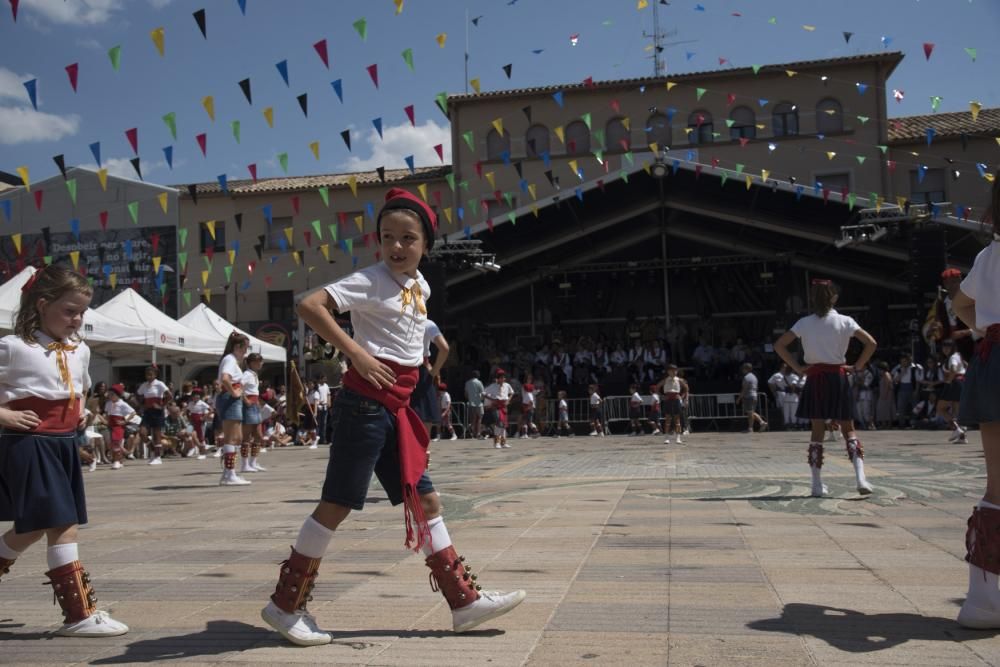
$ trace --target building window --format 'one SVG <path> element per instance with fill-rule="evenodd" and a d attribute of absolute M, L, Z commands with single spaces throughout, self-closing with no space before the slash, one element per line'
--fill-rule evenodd
<path fill-rule="evenodd" d="M 708 111 L 702 110 L 698 110 L 691 113 L 688 120 L 688 126 L 691 130 L 689 133 L 689 143 L 694 144 L 701 144 L 712 143 L 714 140 L 714 128 L 712 116 Z"/>
<path fill-rule="evenodd" d="M 842 106 L 836 99 L 830 98 L 822 99 L 817 105 L 816 112 L 816 130 L 818 134 L 827 134 L 841 132 L 843 131 L 843 119 Z"/>
<path fill-rule="evenodd" d="M 947 201 L 945 183 L 945 172 L 943 168 L 924 169 L 924 175 L 921 180 L 919 170 L 911 170 L 909 175 L 910 181 L 910 203 L 921 204 L 939 203 Z"/>
<path fill-rule="evenodd" d="M 210 249 L 214 252 L 224 252 L 226 249 L 225 226 L 225 222 L 217 219 L 214 223 L 214 239 L 207 223 L 207 222 L 200 223 L 200 247 L 201 253 L 205 253 Z"/>
<path fill-rule="evenodd" d="M 494 128 L 488 134 L 486 139 L 487 155 L 488 160 L 501 160 L 505 151 L 509 158 L 511 145 L 511 140 L 509 132 L 504 130 L 502 137 Z"/>
<path fill-rule="evenodd" d="M 730 128 L 730 139 L 735 140 L 742 138 L 752 139 L 756 137 L 755 114 L 753 110 L 745 106 L 740 106 L 733 109 L 730 115 L 731 124 Z"/>
<path fill-rule="evenodd" d="M 294 294 L 292 290 L 267 291 L 268 307 L 268 321 L 285 324 L 292 322 L 295 315 Z"/>
<path fill-rule="evenodd" d="M 797 106 L 790 103 L 781 103 L 776 105 L 772 114 L 773 135 L 777 137 L 786 136 L 794 136 L 799 134 L 799 123 Z"/>
<path fill-rule="evenodd" d="M 672 142 L 672 129 L 668 118 L 665 114 L 659 113 L 653 113 L 647 120 L 645 129 L 647 145 L 655 143 L 660 147 L 665 148 L 670 146 Z"/>
<path fill-rule="evenodd" d="M 625 152 L 631 149 L 631 143 L 630 132 L 626 127 L 622 118 L 613 118 L 606 123 L 606 150 L 610 152 Z"/>
<path fill-rule="evenodd" d="M 272 222 L 267 231 L 265 250 L 280 251 L 284 249 L 290 249 L 294 247 L 294 234 L 293 237 L 293 242 L 289 244 L 285 229 L 293 226 L 292 217 L 273 217 Z"/>
<path fill-rule="evenodd" d="M 591 142 L 590 131 L 586 124 L 581 120 L 577 120 L 567 124 L 565 132 L 567 154 L 585 154 L 590 152 L 591 148 Z"/>
<path fill-rule="evenodd" d="M 526 150 L 527 157 L 540 157 L 541 155 L 550 151 L 550 131 L 545 125 L 533 125 L 527 131 L 525 136 Z"/>

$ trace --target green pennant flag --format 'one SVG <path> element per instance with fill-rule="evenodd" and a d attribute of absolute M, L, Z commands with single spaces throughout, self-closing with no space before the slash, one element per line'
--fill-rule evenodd
<path fill-rule="evenodd" d="M 624 158 L 628 161 L 630 166 L 634 164 L 634 157 L 631 151 L 628 151 L 624 153 Z"/>
<path fill-rule="evenodd" d="M 178 252 L 177 255 L 179 265 L 182 272 L 184 272 L 186 268 L 187 263 L 188 253 L 186 252 Z"/>
<path fill-rule="evenodd" d="M 161 282 L 160 289 L 161 296 L 164 296 L 166 292 L 167 286 L 166 282 Z"/>
<path fill-rule="evenodd" d="M 877 145 L 877 146 L 884 155 L 887 151 L 888 146 L 886 145 Z"/>
<path fill-rule="evenodd" d="M 777 22 L 777 21 L 776 17 L 770 17 L 768 21 L 769 24 L 775 25 Z"/>
<path fill-rule="evenodd" d="M 862 125 L 866 124 L 870 119 L 869 117 L 861 115 L 857 115 L 856 118 L 860 121 Z"/>
<path fill-rule="evenodd" d="M 139 201 L 127 203 L 128 208 L 129 212 L 134 224 L 138 224 Z"/>
<path fill-rule="evenodd" d="M 512 225 L 516 225 L 516 214 L 513 212 L 508 212 L 507 215 L 508 219 L 511 223 Z"/>
<path fill-rule="evenodd" d="M 475 148 L 473 131 L 470 130 L 463 133 L 463 137 L 469 147 L 470 151 L 475 152 Z"/>
<path fill-rule="evenodd" d="M 119 71 L 120 67 L 121 51 L 121 45 L 117 45 L 108 50 L 108 55 L 112 66 L 115 71 Z"/>
<path fill-rule="evenodd" d="M 717 132 L 714 132 L 712 133 L 713 139 L 717 139 L 721 137 L 721 133 Z"/>
<path fill-rule="evenodd" d="M 510 192 L 505 192 L 503 193 L 503 197 L 509 209 L 513 204 L 512 195 Z"/>
<path fill-rule="evenodd" d="M 187 290 L 183 292 L 183 297 L 185 304 L 186 307 L 190 308 L 191 302 L 191 296 L 190 291 L 187 291 Z"/>
<path fill-rule="evenodd" d="M 175 112 L 169 112 L 162 117 L 163 121 L 167 126 L 171 133 L 173 139 L 176 140 L 177 138 L 176 116 Z"/>
<path fill-rule="evenodd" d="M 325 186 L 318 189 L 320 195 L 326 207 L 329 207 L 329 188 Z"/>
<path fill-rule="evenodd" d="M 459 183 L 459 187 L 464 190 L 467 191 L 469 190 L 469 184 L 468 180 L 464 180 L 460 182 Z"/>
<path fill-rule="evenodd" d="M 447 91 L 439 92 L 435 97 L 435 101 L 438 106 L 444 115 L 448 116 L 447 107 Z"/>
<path fill-rule="evenodd" d="M 328 230 L 332 239 L 334 243 L 338 242 L 338 235 L 337 226 L 334 224 L 328 224 Z"/>
<path fill-rule="evenodd" d="M 288 157 L 287 153 L 280 153 L 277 157 L 283 171 L 286 175 L 288 172 Z"/>
<path fill-rule="evenodd" d="M 188 228 L 182 228 L 178 230 L 178 235 L 181 247 L 186 247 L 186 242 L 188 235 Z"/>
<path fill-rule="evenodd" d="M 625 170 L 621 170 L 620 175 L 620 176 L 625 183 L 629 183 L 629 178 L 628 174 Z"/>
<path fill-rule="evenodd" d="M 361 18 L 356 21 L 352 24 L 355 29 L 363 41 L 366 41 L 367 35 L 367 22 L 365 18 Z"/>
<path fill-rule="evenodd" d="M 707 88 L 702 88 L 698 87 L 700 88 L 696 88 L 696 98 L 700 101 L 705 93 L 707 92 Z"/>
<path fill-rule="evenodd" d="M 591 129 L 591 125 L 592 121 L 591 117 L 591 113 L 588 112 L 581 115 L 581 119 L 582 119 L 588 128 L 588 130 Z"/>
<path fill-rule="evenodd" d="M 65 182 L 70 195 L 72 201 L 75 206 L 77 199 L 77 182 L 75 178 L 74 179 L 70 179 Z"/>
<path fill-rule="evenodd" d="M 734 166 L 736 166 L 736 172 L 737 176 L 742 174 L 745 167 L 745 165 L 741 163 L 738 163 Z"/>
<path fill-rule="evenodd" d="M 598 129 L 593 131 L 593 135 L 599 147 L 606 150 L 605 139 L 605 133 L 603 129 Z"/>
<path fill-rule="evenodd" d="M 735 121 L 732 119 L 726 119 L 726 124 L 727 128 L 732 128 L 734 124 Z"/>
<path fill-rule="evenodd" d="M 202 255 L 203 260 L 208 270 L 211 271 L 212 267 L 212 259 L 207 255 Z"/>
<path fill-rule="evenodd" d="M 354 239 L 350 238 L 346 239 L 345 240 L 345 244 L 347 248 L 348 254 L 353 256 L 353 243 Z"/>
<path fill-rule="evenodd" d="M 43 260 L 46 266 L 48 266 L 52 264 L 53 260 L 53 256 L 49 255 L 43 256 Z"/>
<path fill-rule="evenodd" d="M 311 226 L 312 226 L 318 239 L 322 240 L 321 221 L 317 219 L 311 222 Z"/>
<path fill-rule="evenodd" d="M 413 57 L 413 53 L 411 48 L 407 48 L 402 52 L 402 56 L 411 71 L 415 71 Z"/>
<path fill-rule="evenodd" d="M 228 283 L 226 284 L 231 283 L 232 271 L 232 266 L 228 265 L 224 265 L 224 272 L 226 277 L 226 281 Z"/>
<path fill-rule="evenodd" d="M 455 179 L 454 174 L 449 171 L 446 175 L 446 180 L 448 184 L 451 191 L 454 192 L 455 190 Z"/>
<path fill-rule="evenodd" d="M 240 121 L 236 120 L 231 122 L 231 126 L 233 135 L 237 143 L 240 143 L 241 127 Z"/>
<path fill-rule="evenodd" d="M 975 62 L 977 58 L 977 49 L 975 48 L 964 48 L 965 52 L 969 55 L 973 62 Z"/>
<path fill-rule="evenodd" d="M 294 275 L 295 271 L 288 271 L 286 274 L 287 279 L 288 278 L 290 278 Z"/>
<path fill-rule="evenodd" d="M 596 159 L 599 164 L 603 164 L 603 151 L 601 150 L 596 150 L 592 152 L 594 154 Z"/>
<path fill-rule="evenodd" d="M 847 199 L 849 206 L 849 210 L 853 210 L 855 206 L 856 199 L 856 195 L 853 193 L 849 193 L 847 197 Z"/>
<path fill-rule="evenodd" d="M 479 205 L 476 198 L 471 198 L 467 200 L 467 211 L 472 212 L 479 210 Z"/>
<path fill-rule="evenodd" d="M 753 71 L 756 76 L 759 72 L 762 66 L 760 65 L 751 65 Z"/>
<path fill-rule="evenodd" d="M 727 173 L 724 169 L 721 173 L 721 186 L 724 187 L 728 179 L 728 177 Z"/>
<path fill-rule="evenodd" d="M 861 155 L 857 156 L 856 157 L 856 158 L 859 164 L 863 164 L 866 159 L 866 157 L 864 156 L 859 156 Z"/>

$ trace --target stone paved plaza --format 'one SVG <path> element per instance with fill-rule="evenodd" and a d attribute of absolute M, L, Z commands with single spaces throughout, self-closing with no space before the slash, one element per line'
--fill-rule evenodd
<path fill-rule="evenodd" d="M 683 446 L 662 444 L 660 437 L 512 440 L 513 449 L 498 451 L 477 440 L 434 443 L 431 474 L 442 493 L 452 537 L 488 589 L 526 588 L 529 598 L 512 613 L 463 636 L 450 633 L 450 615 L 441 595 L 430 590 L 423 558 L 403 549 L 402 514 L 374 487 L 365 512 L 353 514 L 337 533 L 322 567 L 312 609 L 322 626 L 335 632 L 332 645 L 310 648 L 288 646 L 258 618 L 282 560 L 319 493 L 328 451 L 296 448 L 268 452 L 261 460 L 271 471 L 256 475 L 250 487 L 218 488 L 218 461 L 168 460 L 158 469 L 134 461 L 122 472 L 102 468 L 86 475 L 92 525 L 81 531 L 81 557 L 92 574 L 101 603 L 133 629 L 128 635 L 106 641 L 52 637 L 60 615 L 44 582 L 44 548 L 34 547 L 0 584 L 0 664 L 116 664 L 162 662 L 195 664 L 506 665 L 1000 665 L 998 633 L 964 630 L 953 621 L 966 589 L 964 523 L 985 482 L 978 433 L 965 445 L 944 445 L 945 433 L 892 431 L 865 434 L 869 477 L 877 492 L 866 500 L 858 497 L 842 444 L 828 445 L 825 471 L 832 498 L 809 499 L 805 440 L 802 433 L 693 434 Z"/>

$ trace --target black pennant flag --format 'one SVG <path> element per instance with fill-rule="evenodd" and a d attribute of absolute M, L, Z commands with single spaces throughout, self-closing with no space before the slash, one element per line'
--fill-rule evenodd
<path fill-rule="evenodd" d="M 262 254 L 263 246 L 260 244 L 254 244 L 254 249 L 258 257 L 258 260 L 262 260 Z"/>
<path fill-rule="evenodd" d="M 849 32 L 845 31 L 843 33 L 844 40 L 845 38 L 845 43 L 849 43 L 850 40 L 853 35 L 853 32 Z"/>
<path fill-rule="evenodd" d="M 67 177 L 64 156 L 62 153 L 53 157 L 53 161 L 55 162 L 59 169 L 65 181 Z"/>
<path fill-rule="evenodd" d="M 380 181 L 384 183 L 385 181 L 385 169 L 384 165 L 376 168 Z"/>
<path fill-rule="evenodd" d="M 502 67 L 502 68 L 506 75 L 509 80 L 511 78 L 512 68 L 512 64 L 507 64 Z"/>
<path fill-rule="evenodd" d="M 519 176 L 519 178 L 523 178 L 523 168 L 522 161 L 518 161 L 514 163 L 514 166 Z"/>
<path fill-rule="evenodd" d="M 50 227 L 43 227 L 41 231 L 43 236 L 45 252 L 47 253 L 51 245 L 51 238 Z"/>
<path fill-rule="evenodd" d="M 529 123 L 531 122 L 532 118 L 532 109 L 531 104 L 527 106 L 522 108 L 522 110 L 526 117 Z"/>
<path fill-rule="evenodd" d="M 303 93 L 297 97 L 298 102 L 305 116 L 308 117 L 308 97 L 307 93 Z"/>
<path fill-rule="evenodd" d="M 234 213 L 235 223 L 239 231 L 242 231 L 242 222 L 243 214 L 241 213 L 236 213 L 235 215 Z"/>
<path fill-rule="evenodd" d="M 340 134 L 348 150 L 351 151 L 350 130 L 343 130 Z"/>
<path fill-rule="evenodd" d="M 253 105 L 252 104 L 251 84 L 249 77 L 240 81 L 239 85 L 245 96 L 249 104 Z"/>
<path fill-rule="evenodd" d="M 143 179 L 140 167 L 140 157 L 135 157 L 129 160 L 137 174 L 140 181 Z"/>
<path fill-rule="evenodd" d="M 188 193 L 196 205 L 198 200 L 197 195 L 197 185 L 191 184 L 187 186 Z"/>
<path fill-rule="evenodd" d="M 206 14 L 205 9 L 199 9 L 192 14 L 200 30 L 203 35 L 203 37 L 207 39 L 206 21 Z"/>
<path fill-rule="evenodd" d="M 554 187 L 555 183 L 554 184 L 553 174 L 552 170 L 548 170 L 544 172 L 544 173 L 550 184 Z"/>

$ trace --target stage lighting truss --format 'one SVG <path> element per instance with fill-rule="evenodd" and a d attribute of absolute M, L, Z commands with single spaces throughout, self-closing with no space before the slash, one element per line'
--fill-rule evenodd
<path fill-rule="evenodd" d="M 840 227 L 841 237 L 834 241 L 834 246 L 839 249 L 858 244 L 878 241 L 886 236 L 890 230 L 898 226 L 909 225 L 921 225 L 932 221 L 932 206 L 925 204 L 914 204 L 908 202 L 903 206 L 888 204 L 858 210 L 855 224 Z M 948 207 L 951 203 L 943 202 L 935 205 L 939 207 Z"/>
<path fill-rule="evenodd" d="M 834 246 L 839 249 L 858 244 L 878 241 L 887 235 L 889 231 L 887 227 L 877 224 L 858 224 L 840 227 L 841 237 L 834 241 Z"/>
<path fill-rule="evenodd" d="M 500 271 L 502 267 L 497 263 L 495 253 L 486 252 L 481 247 L 481 241 L 477 239 L 455 240 L 445 239 L 443 243 L 437 244 L 430 253 L 430 259 L 458 267 L 467 267 L 482 273 L 495 273 Z"/>

